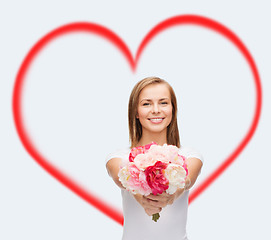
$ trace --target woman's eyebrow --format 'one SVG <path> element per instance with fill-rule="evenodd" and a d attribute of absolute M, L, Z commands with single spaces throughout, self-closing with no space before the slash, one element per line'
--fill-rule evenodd
<path fill-rule="evenodd" d="M 151 102 L 153 100 L 149 99 L 143 99 L 139 102 L 146 101 Z M 169 100 L 170 99 L 166 97 L 164 98 L 159 99 L 159 101 Z"/>
<path fill-rule="evenodd" d="M 143 99 L 139 102 L 145 101 L 149 101 L 148 102 L 153 101 L 150 99 Z"/>
<path fill-rule="evenodd" d="M 161 98 L 160 101 L 167 100 L 169 100 L 169 98 Z"/>

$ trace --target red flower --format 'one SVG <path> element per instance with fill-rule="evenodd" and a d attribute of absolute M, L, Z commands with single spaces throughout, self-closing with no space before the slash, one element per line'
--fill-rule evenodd
<path fill-rule="evenodd" d="M 152 190 L 152 192 L 154 195 L 161 194 L 169 187 L 169 183 L 168 179 L 164 176 L 164 169 L 168 168 L 167 167 L 167 164 L 160 161 L 156 161 L 155 165 L 147 167 L 145 170 L 146 179 L 149 186 Z"/>

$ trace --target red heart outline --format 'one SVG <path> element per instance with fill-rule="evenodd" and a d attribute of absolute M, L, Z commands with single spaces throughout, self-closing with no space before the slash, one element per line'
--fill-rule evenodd
<path fill-rule="evenodd" d="M 23 89 L 24 79 L 31 64 L 42 49 L 51 41 L 62 35 L 77 32 L 84 32 L 97 35 L 107 40 L 120 50 L 128 62 L 133 72 L 135 71 L 141 55 L 148 43 L 156 36 L 160 33 L 169 28 L 178 25 L 197 25 L 214 31 L 226 38 L 237 48 L 246 60 L 251 70 L 254 80 L 256 92 L 256 104 L 252 121 L 248 131 L 239 144 L 227 158 L 202 182 L 198 186 L 189 196 L 189 204 L 206 189 L 238 156 L 243 150 L 251 139 L 254 134 L 258 124 L 260 117 L 262 102 L 262 90 L 260 78 L 257 68 L 252 56 L 246 47 L 238 37 L 231 30 L 219 23 L 206 17 L 195 15 L 178 15 L 162 21 L 158 24 L 148 33 L 140 44 L 134 59 L 129 49 L 120 37 L 110 30 L 100 25 L 87 22 L 80 22 L 68 24 L 60 27 L 50 32 L 39 40 L 30 50 L 24 59 L 17 74 L 14 86 L 12 104 L 14 121 L 17 132 L 22 143 L 27 152 L 32 156 L 37 163 L 55 178 L 83 199 L 117 222 L 123 225 L 123 216 L 121 212 L 117 210 L 88 191 L 84 189 L 67 175 L 63 173 L 53 165 L 38 152 L 35 146 L 26 130 L 23 119 L 21 101 L 23 93 Z"/>

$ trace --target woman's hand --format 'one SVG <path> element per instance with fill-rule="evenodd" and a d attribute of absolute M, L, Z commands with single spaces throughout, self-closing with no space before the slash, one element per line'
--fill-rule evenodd
<path fill-rule="evenodd" d="M 154 195 L 152 194 L 148 195 L 147 197 L 149 200 L 156 201 L 157 205 L 158 206 L 162 208 L 166 207 L 165 206 L 173 204 L 173 203 L 177 198 L 181 196 L 184 191 L 189 189 L 191 185 L 191 181 L 189 177 L 186 178 L 186 179 L 184 188 L 178 188 L 174 194 L 169 194 L 165 192 L 164 192 L 161 194 Z"/>
<path fill-rule="evenodd" d="M 154 214 L 161 212 L 162 208 L 166 207 L 167 205 L 171 205 L 184 191 L 184 189 L 177 189 L 177 191 L 173 194 L 169 194 L 165 192 L 164 192 L 161 194 L 154 195 L 152 194 L 145 196 L 138 194 L 134 195 L 134 197 L 137 201 L 144 209 L 146 213 L 150 216 L 151 216 Z"/>
<path fill-rule="evenodd" d="M 152 194 L 148 195 L 147 197 L 149 200 L 156 201 L 157 205 L 158 206 L 162 208 L 166 207 L 167 205 L 171 205 L 184 191 L 184 189 L 180 189 L 180 188 L 173 194 L 169 194 L 165 192 L 164 192 L 161 194 L 154 195 Z"/>
<path fill-rule="evenodd" d="M 147 214 L 147 215 L 152 216 L 154 214 L 161 212 L 162 208 L 160 203 L 158 202 L 160 201 L 150 199 L 149 196 L 151 195 L 145 196 L 139 194 L 135 194 L 137 195 L 133 195 L 136 200 L 144 209 Z"/>

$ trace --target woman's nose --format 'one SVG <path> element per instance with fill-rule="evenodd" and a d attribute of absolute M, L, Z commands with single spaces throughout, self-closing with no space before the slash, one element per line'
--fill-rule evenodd
<path fill-rule="evenodd" d="M 160 108 L 159 108 L 158 104 L 153 104 L 153 107 L 152 112 L 154 113 L 156 113 L 160 112 Z"/>

